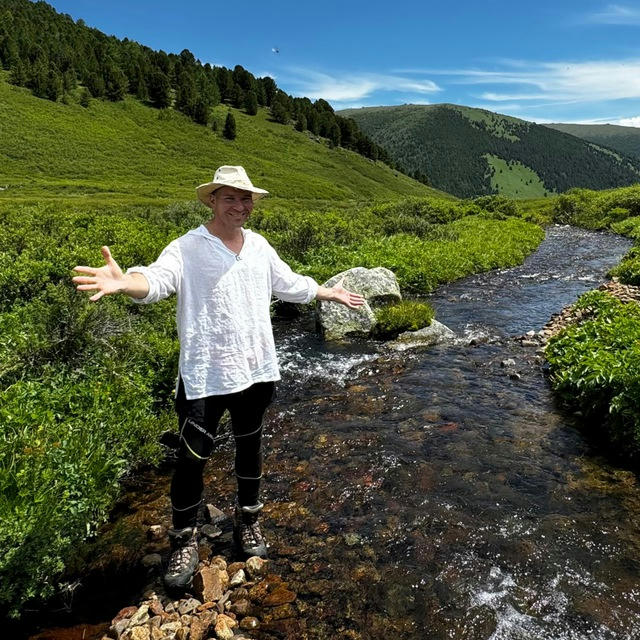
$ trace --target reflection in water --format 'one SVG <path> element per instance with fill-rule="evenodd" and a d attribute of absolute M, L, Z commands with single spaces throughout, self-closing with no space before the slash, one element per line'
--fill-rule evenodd
<path fill-rule="evenodd" d="M 640 537 L 637 530 L 640 490 L 635 476 L 593 458 L 583 438 L 556 408 L 540 367 L 540 356 L 508 337 L 541 327 L 552 314 L 598 283 L 630 245 L 616 237 L 554 226 L 538 252 L 519 268 L 475 276 L 442 288 L 432 298 L 439 319 L 460 334 L 481 334 L 496 337 L 490 344 L 440 347 L 402 356 L 372 353 L 372 346 L 329 348 L 303 329 L 281 324 L 277 329 L 285 373 L 278 410 L 270 426 L 267 491 L 272 502 L 268 512 L 276 560 L 301 592 L 312 637 L 322 638 L 351 629 L 365 638 L 384 638 L 399 634 L 407 638 L 598 639 L 640 637 Z M 520 378 L 511 377 L 500 362 L 513 358 Z"/>

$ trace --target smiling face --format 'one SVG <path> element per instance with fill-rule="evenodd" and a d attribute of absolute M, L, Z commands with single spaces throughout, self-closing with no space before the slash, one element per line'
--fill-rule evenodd
<path fill-rule="evenodd" d="M 228 231 L 232 231 L 241 228 L 248 218 L 254 206 L 253 196 L 250 191 L 242 190 L 227 186 L 223 186 L 212 193 L 210 197 L 211 207 L 214 213 L 214 225 L 218 228 L 223 228 Z"/>

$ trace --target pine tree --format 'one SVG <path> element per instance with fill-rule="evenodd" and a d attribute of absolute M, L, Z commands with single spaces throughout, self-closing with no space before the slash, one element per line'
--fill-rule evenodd
<path fill-rule="evenodd" d="M 198 98 L 195 103 L 193 110 L 193 120 L 199 124 L 207 125 L 208 121 L 209 113 L 209 107 L 203 98 Z"/>
<path fill-rule="evenodd" d="M 230 110 L 227 114 L 223 131 L 223 135 L 226 139 L 230 140 L 234 140 L 236 137 L 236 123 L 233 115 Z"/>
<path fill-rule="evenodd" d="M 86 87 L 84 87 L 81 92 L 80 97 L 79 103 L 82 107 L 86 108 L 89 107 L 90 102 L 91 98 L 91 94 L 90 93 Z"/>
<path fill-rule="evenodd" d="M 9 77 L 9 83 L 19 86 L 25 86 L 27 83 L 27 72 L 22 62 L 19 59 L 18 61 L 11 70 Z"/>
<path fill-rule="evenodd" d="M 157 70 L 151 74 L 148 87 L 150 103 L 157 108 L 166 108 L 170 106 L 171 102 L 170 85 L 168 76 L 162 71 Z"/>
<path fill-rule="evenodd" d="M 306 118 L 304 114 L 300 113 L 296 121 L 295 129 L 300 132 L 304 132 L 307 127 L 307 123 Z"/>
<path fill-rule="evenodd" d="M 245 109 L 247 114 L 252 116 L 257 114 L 258 110 L 258 102 L 256 94 L 254 90 L 249 90 L 245 97 Z"/>

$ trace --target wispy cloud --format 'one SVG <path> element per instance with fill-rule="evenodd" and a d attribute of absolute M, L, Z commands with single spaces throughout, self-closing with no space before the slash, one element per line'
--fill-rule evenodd
<path fill-rule="evenodd" d="M 501 62 L 501 69 L 405 70 L 405 74 L 430 72 L 434 75 L 449 76 L 450 84 L 475 85 L 491 85 L 491 89 L 476 97 L 491 102 L 543 102 L 545 105 L 594 102 L 606 100 L 636 99 L 640 98 L 640 57 L 635 59 L 579 62 L 567 61 L 544 62 L 516 60 Z M 500 86 L 511 87 L 511 90 L 500 90 Z"/>
<path fill-rule="evenodd" d="M 378 92 L 399 92 L 423 95 L 436 93 L 442 90 L 434 81 L 424 78 L 416 78 L 392 74 L 356 73 L 332 74 L 297 68 L 289 70 L 286 84 L 294 94 L 314 99 L 323 98 L 331 102 L 346 103 L 355 103 L 369 98 Z"/>
<path fill-rule="evenodd" d="M 623 5 L 611 4 L 606 6 L 603 10 L 591 13 L 585 15 L 582 21 L 587 23 L 594 24 L 625 25 L 640 25 L 640 9 L 636 7 L 631 7 Z"/>

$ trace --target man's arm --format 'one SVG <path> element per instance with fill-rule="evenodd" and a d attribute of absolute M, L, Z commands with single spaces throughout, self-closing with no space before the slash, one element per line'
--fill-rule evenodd
<path fill-rule="evenodd" d="M 118 264 L 112 257 L 108 247 L 104 246 L 100 248 L 106 264 L 102 267 L 96 268 L 85 266 L 75 266 L 74 271 L 88 275 L 82 276 L 76 276 L 71 279 L 77 286 L 77 290 L 98 291 L 88 299 L 95 302 L 105 295 L 120 293 L 139 299 L 145 298 L 149 292 L 149 283 L 146 277 L 140 273 L 132 273 L 124 274 Z"/>

